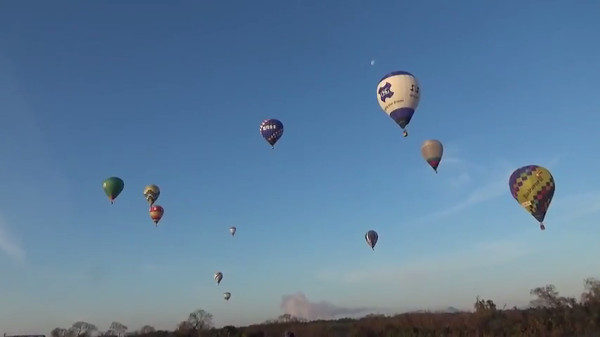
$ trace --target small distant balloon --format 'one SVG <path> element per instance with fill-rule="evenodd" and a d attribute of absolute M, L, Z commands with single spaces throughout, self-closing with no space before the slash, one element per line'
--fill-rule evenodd
<path fill-rule="evenodd" d="M 404 137 L 409 136 L 406 127 L 410 122 L 418 106 L 420 99 L 420 89 L 418 81 L 414 75 L 405 71 L 395 71 L 384 76 L 377 85 L 377 97 L 380 108 L 402 128 Z"/>
<path fill-rule="evenodd" d="M 438 140 L 432 139 L 424 141 L 421 147 L 421 152 L 423 157 L 429 164 L 434 170 L 437 174 L 437 169 L 441 161 L 443 153 L 443 147 L 442 143 Z"/>
<path fill-rule="evenodd" d="M 282 136 L 284 131 L 284 127 L 282 122 L 276 119 L 265 119 L 260 125 L 259 129 L 262 136 L 274 149 L 274 146 L 277 142 Z"/>
<path fill-rule="evenodd" d="M 103 183 L 103 189 L 105 193 L 109 199 L 110 203 L 113 204 L 118 195 L 121 193 L 124 188 L 124 182 L 121 178 L 115 177 L 111 177 L 106 179 Z"/>
<path fill-rule="evenodd" d="M 149 211 L 151 219 L 152 219 L 155 224 L 156 228 L 158 224 L 158 223 L 161 219 L 163 216 L 164 212 L 164 208 L 162 206 L 156 205 L 152 205 L 154 206 L 151 206 Z"/>
<path fill-rule="evenodd" d="M 231 293 L 229 292 L 225 292 L 224 295 L 224 299 L 228 301 L 230 298 L 231 297 Z"/>
<path fill-rule="evenodd" d="M 145 187 L 143 193 L 145 198 L 151 207 L 154 204 L 160 195 L 160 188 L 156 185 L 152 184 Z"/>
<path fill-rule="evenodd" d="M 229 228 L 229 231 L 232 236 L 234 236 L 236 232 L 237 228 L 234 226 L 233 226 Z"/>
<path fill-rule="evenodd" d="M 539 222 L 541 230 L 545 230 L 545 226 L 543 222 L 552 200 L 555 192 L 555 181 L 550 171 L 543 167 L 536 165 L 528 165 L 517 169 L 512 173 L 509 179 L 509 185 L 510 191 L 514 199 L 534 217 Z"/>
<path fill-rule="evenodd" d="M 370 62 L 370 63 L 372 67 L 375 63 L 375 61 L 373 58 Z"/>
<path fill-rule="evenodd" d="M 223 278 L 223 274 L 221 272 L 217 272 L 214 274 L 214 278 L 218 285 L 219 283 L 220 285 L 220 283 Z"/>
<path fill-rule="evenodd" d="M 365 239 L 368 245 L 374 250 L 374 248 L 378 240 L 378 236 L 377 232 L 373 230 L 369 230 L 365 235 Z"/>

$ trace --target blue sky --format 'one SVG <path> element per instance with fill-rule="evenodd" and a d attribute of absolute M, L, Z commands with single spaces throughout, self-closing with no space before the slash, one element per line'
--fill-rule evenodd
<path fill-rule="evenodd" d="M 589 176 L 600 167 L 594 148 L 600 141 L 596 128 L 600 48 L 597 42 L 599 2 L 447 1 L 240 1 L 199 1 L 5 2 L 0 5 L 0 174 L 4 178 L 0 202 L 0 325 L 8 333 L 48 333 L 54 327 L 85 319 L 104 329 L 115 319 L 136 330 L 146 323 L 169 330 L 199 307 L 214 314 L 216 325 L 259 322 L 287 311 L 318 310 L 320 300 L 330 302 L 340 310 L 364 307 L 383 312 L 452 306 L 469 309 L 477 294 L 512 306 L 527 303 L 530 288 L 552 282 L 566 295 L 579 295 L 585 277 L 599 275 L 596 216 L 600 213 L 600 180 Z M 546 232 L 512 199 L 506 182 L 511 171 L 527 163 L 549 167 L 558 187 L 546 220 Z M 422 97 L 406 137 L 376 103 L 376 84 L 383 75 L 393 70 L 410 70 L 421 81 Z M 165 215 L 158 228 L 152 225 L 142 193 L 145 184 L 159 184 Z M 420 144 L 427 138 L 441 139 L 446 151 L 437 176 L 419 155 Z M 273 151 L 259 135 L 258 124 L 270 116 L 284 121 L 285 133 Z M 115 175 L 125 179 L 125 190 L 111 206 L 101 188 L 103 179 Z M 374 252 L 364 243 L 364 232 L 377 229 L 380 239 Z M 218 287 L 212 278 L 215 270 L 225 273 Z M 239 228 L 233 239 L 227 231 L 232 224 Z M 233 293 L 229 303 L 222 299 L 224 290 Z M 282 303 L 283 295 L 292 295 L 296 301 Z"/>

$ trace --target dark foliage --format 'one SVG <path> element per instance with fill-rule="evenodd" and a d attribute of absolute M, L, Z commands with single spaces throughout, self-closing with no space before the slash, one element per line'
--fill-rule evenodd
<path fill-rule="evenodd" d="M 358 319 L 345 318 L 336 320 L 307 322 L 295 318 L 287 314 L 280 316 L 279 319 L 245 327 L 226 326 L 218 329 L 211 327 L 212 315 L 202 310 L 192 313 L 187 321 L 182 321 L 174 332 L 156 331 L 148 326 L 137 332 L 127 334 L 142 337 L 322 337 L 476 337 L 584 337 L 600 336 L 600 281 L 595 279 L 586 279 L 585 290 L 580 299 L 561 297 L 552 284 L 531 290 L 535 298 L 528 309 L 498 309 L 492 300 L 476 298 L 473 312 L 441 313 L 407 313 L 391 316 L 371 315 Z M 53 337 L 67 337 L 84 336 L 87 331 L 82 331 L 82 322 L 78 322 L 76 329 L 54 329 Z M 55 331 L 64 333 L 64 336 L 55 335 Z"/>

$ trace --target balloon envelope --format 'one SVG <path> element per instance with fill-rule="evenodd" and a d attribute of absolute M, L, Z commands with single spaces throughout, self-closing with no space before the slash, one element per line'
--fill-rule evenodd
<path fill-rule="evenodd" d="M 374 250 L 374 248 L 378 240 L 378 236 L 377 232 L 373 230 L 369 230 L 365 235 L 365 239 L 368 245 Z"/>
<path fill-rule="evenodd" d="M 260 125 L 260 133 L 265 140 L 273 147 L 276 143 L 282 136 L 284 131 L 284 127 L 282 122 L 276 119 L 265 119 Z"/>
<path fill-rule="evenodd" d="M 223 278 L 223 274 L 220 272 L 218 272 L 214 274 L 214 278 L 217 283 L 217 284 L 221 284 L 220 283 Z"/>
<path fill-rule="evenodd" d="M 115 198 L 121 193 L 124 188 L 124 182 L 121 178 L 115 177 L 111 177 L 106 179 L 103 183 L 103 189 L 105 193 L 109 199 L 112 204 Z"/>
<path fill-rule="evenodd" d="M 152 205 L 150 209 L 150 216 L 154 223 L 157 224 L 161 219 L 164 213 L 164 209 L 162 206 L 158 205 Z"/>
<path fill-rule="evenodd" d="M 434 170 L 437 174 L 437 169 L 442 158 L 443 152 L 443 146 L 441 142 L 437 140 L 433 139 L 429 139 L 424 142 L 421 147 L 421 152 L 423 157 L 429 164 Z"/>
<path fill-rule="evenodd" d="M 412 118 L 414 113 L 418 106 L 420 99 L 420 90 L 418 81 L 414 75 L 405 71 L 395 71 L 384 76 L 377 85 L 377 94 L 378 102 L 382 110 L 389 116 L 403 129 L 408 125 Z"/>
<path fill-rule="evenodd" d="M 150 205 L 153 205 L 156 201 L 160 195 L 160 188 L 156 185 L 152 184 L 145 187 L 143 192 L 144 196 Z"/>
<path fill-rule="evenodd" d="M 555 190 L 555 184 L 554 179 L 550 171 L 543 167 L 536 165 L 528 165 L 517 169 L 512 173 L 509 179 L 509 185 L 510 191 L 514 199 L 532 215 L 543 226 L 543 222 L 552 200 Z"/>
<path fill-rule="evenodd" d="M 237 229 L 235 229 L 237 228 L 233 226 L 229 228 L 229 230 L 232 236 L 234 236 L 236 232 Z"/>
<path fill-rule="evenodd" d="M 225 300 L 229 300 L 230 296 L 231 298 L 231 293 L 229 292 L 225 292 L 224 294 L 224 298 Z"/>

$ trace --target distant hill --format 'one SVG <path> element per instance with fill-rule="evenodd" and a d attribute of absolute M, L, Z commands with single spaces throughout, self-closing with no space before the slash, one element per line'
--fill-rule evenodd
<path fill-rule="evenodd" d="M 463 310 L 461 310 L 452 306 L 450 306 L 445 309 L 440 311 L 436 311 L 436 312 L 453 313 L 463 312 Z"/>
<path fill-rule="evenodd" d="M 408 312 L 409 313 L 453 313 L 466 312 L 464 311 L 452 306 L 447 307 L 442 309 L 432 310 L 416 310 Z"/>

